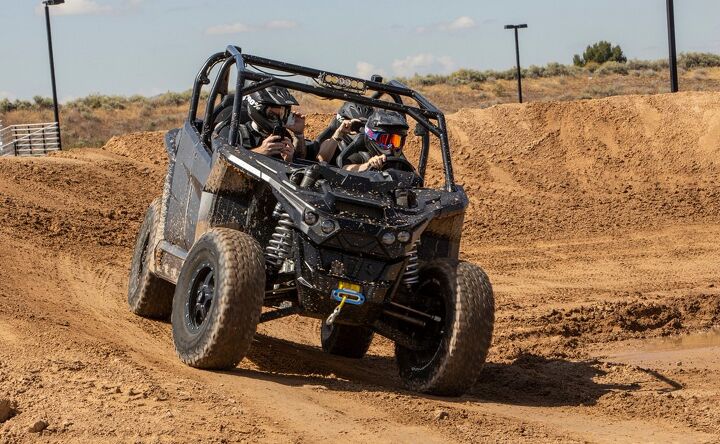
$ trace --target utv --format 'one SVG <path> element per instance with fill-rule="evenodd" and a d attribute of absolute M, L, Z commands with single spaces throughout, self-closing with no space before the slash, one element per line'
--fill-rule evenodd
<path fill-rule="evenodd" d="M 468 199 L 462 188 L 454 183 L 444 115 L 420 94 L 395 81 L 385 82 L 378 76 L 365 80 L 245 54 L 237 47 L 233 46 L 208 58 L 195 79 L 188 117 L 182 128 L 169 131 L 164 139 L 170 162 L 162 197 L 151 203 L 137 238 L 129 276 L 128 300 L 131 310 L 142 317 L 171 318 L 174 343 L 180 360 L 191 366 L 206 369 L 233 369 L 247 354 L 258 323 L 296 314 L 321 319 L 320 343 L 326 352 L 351 358 L 363 358 L 375 333 L 393 340 L 401 379 L 410 390 L 445 395 L 460 395 L 473 385 L 486 358 L 491 341 L 494 319 L 494 298 L 487 275 L 475 265 L 458 260 L 459 246 Z M 417 169 L 403 156 L 390 158 L 381 171 L 350 172 L 336 166 L 299 159 L 290 163 L 243 149 L 240 143 L 243 96 L 273 85 L 329 99 L 337 99 L 400 112 L 416 121 L 414 133 L 422 143 Z M 442 189 L 424 188 L 423 182 L 433 134 L 438 139 L 446 183 Z M 210 85 L 210 72 L 216 73 L 201 119 L 198 113 L 203 85 Z M 222 117 L 231 122 L 228 136 L 220 136 L 214 130 Z"/>

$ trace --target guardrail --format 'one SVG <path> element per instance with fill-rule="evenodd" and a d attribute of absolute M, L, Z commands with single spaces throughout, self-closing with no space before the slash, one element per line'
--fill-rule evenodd
<path fill-rule="evenodd" d="M 60 149 L 60 144 L 58 126 L 56 122 L 51 123 L 21 124 L 0 128 L 0 156 L 40 156 Z"/>

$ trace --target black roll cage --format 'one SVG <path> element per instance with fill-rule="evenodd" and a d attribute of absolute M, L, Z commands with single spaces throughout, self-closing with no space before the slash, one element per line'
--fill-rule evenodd
<path fill-rule="evenodd" d="M 230 70 L 233 64 L 237 67 L 237 76 L 228 143 L 233 147 L 237 144 L 243 96 L 270 86 L 278 86 L 326 98 L 354 102 L 378 108 L 396 111 L 410 116 L 423 127 L 416 130 L 416 134 L 422 136 L 422 148 L 418 164 L 418 173 L 424 180 L 430 145 L 428 131 L 439 138 L 444 170 L 446 192 L 456 192 L 445 118 L 444 114 L 422 95 L 395 80 L 385 83 L 319 70 L 242 53 L 238 46 L 229 45 L 224 52 L 219 52 L 209 57 L 197 75 L 194 83 L 188 119 L 195 126 L 202 85 L 210 84 L 209 73 L 219 63 L 223 64 L 209 94 L 205 112 L 206 117 L 201 129 L 201 139 L 208 147 L 214 123 L 209 121 L 215 110 L 215 103 L 219 94 L 228 95 L 228 82 Z M 320 86 L 319 80 L 327 76 L 334 76 L 362 84 L 365 90 L 374 92 L 373 96 L 366 96 L 357 91 L 329 86 Z M 272 69 L 294 76 L 299 75 L 314 80 L 317 86 L 290 80 L 267 73 L 248 70 L 247 65 Z M 403 104 L 402 96 L 414 100 L 417 106 Z M 391 97 L 393 101 L 381 100 L 384 95 Z M 245 87 L 246 80 L 255 82 Z"/>

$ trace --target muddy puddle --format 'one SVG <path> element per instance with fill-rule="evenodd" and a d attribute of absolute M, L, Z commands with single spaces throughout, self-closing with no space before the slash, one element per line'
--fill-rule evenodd
<path fill-rule="evenodd" d="M 673 367 L 678 367 L 704 369 L 720 369 L 720 327 L 703 333 L 640 341 L 631 341 L 618 346 L 613 349 L 605 349 L 593 354 L 605 360 L 640 366 Z"/>

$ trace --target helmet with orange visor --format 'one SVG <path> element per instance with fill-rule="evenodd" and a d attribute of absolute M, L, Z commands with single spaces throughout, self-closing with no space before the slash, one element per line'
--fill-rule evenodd
<path fill-rule="evenodd" d="M 402 151 L 408 132 L 409 126 L 404 116 L 398 112 L 389 110 L 377 109 L 370 116 L 365 126 L 364 132 L 366 139 L 366 145 L 370 151 L 375 153 L 376 155 L 383 154 L 390 156 L 398 156 Z"/>

